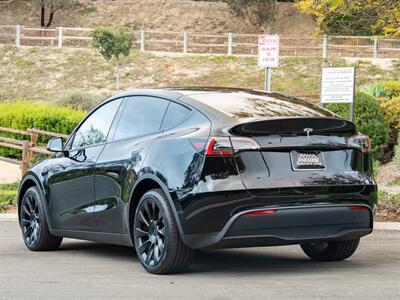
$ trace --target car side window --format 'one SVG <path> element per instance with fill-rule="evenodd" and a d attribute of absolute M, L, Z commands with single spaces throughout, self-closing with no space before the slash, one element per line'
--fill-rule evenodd
<path fill-rule="evenodd" d="M 174 102 L 170 102 L 166 113 L 163 121 L 162 128 L 164 130 L 171 128 L 179 124 L 184 121 L 189 114 L 190 114 L 191 110 L 182 105 L 178 104 Z"/>
<path fill-rule="evenodd" d="M 71 149 L 77 149 L 97 144 L 106 142 L 108 133 L 116 113 L 122 100 L 118 99 L 107 103 L 100 107 L 89 116 L 75 133 L 74 138 Z"/>
<path fill-rule="evenodd" d="M 134 96 L 128 98 L 122 113 L 114 136 L 114 140 L 118 140 L 150 134 L 159 131 L 161 126 L 162 121 L 169 102 L 168 100 L 154 97 L 144 96 Z"/>

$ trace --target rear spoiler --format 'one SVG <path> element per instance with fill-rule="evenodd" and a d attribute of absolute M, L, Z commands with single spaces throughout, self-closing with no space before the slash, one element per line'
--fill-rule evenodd
<path fill-rule="evenodd" d="M 331 135 L 345 137 L 350 137 L 356 133 L 356 127 L 352 122 L 342 119 L 337 118 L 305 117 L 291 117 L 289 118 L 259 119 L 254 121 L 242 123 L 234 126 L 228 129 L 229 133 L 233 135 L 244 136 L 255 136 L 278 135 L 306 135 L 310 134 L 315 135 Z"/>

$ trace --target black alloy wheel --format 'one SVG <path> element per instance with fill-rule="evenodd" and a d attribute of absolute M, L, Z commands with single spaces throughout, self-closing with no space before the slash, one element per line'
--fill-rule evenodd
<path fill-rule="evenodd" d="M 179 233 L 174 215 L 165 193 L 160 189 L 154 189 L 145 193 L 140 200 L 136 210 L 132 228 L 134 243 L 138 259 L 144 268 L 149 272 L 155 274 L 166 274 L 182 272 L 187 269 L 192 260 L 194 251 L 185 245 L 182 240 Z"/>
<path fill-rule="evenodd" d="M 40 234 L 40 224 L 41 222 L 39 214 L 39 209 L 37 200 L 32 193 L 28 193 L 23 199 L 21 205 L 21 227 L 25 243 L 26 243 L 28 247 L 33 247 L 38 241 Z"/>
<path fill-rule="evenodd" d="M 146 198 L 146 200 L 142 203 L 138 209 L 138 218 L 136 218 L 135 227 L 135 235 L 137 238 L 138 251 L 141 258 L 145 263 L 146 265 L 153 266 L 157 265 L 160 261 L 165 249 L 165 242 L 166 242 L 164 218 L 160 209 L 154 198 Z"/>
<path fill-rule="evenodd" d="M 35 251 L 55 250 L 59 247 L 62 241 L 62 237 L 54 236 L 50 233 L 41 196 L 37 188 L 38 187 L 30 187 L 25 193 L 21 201 L 19 209 L 19 213 L 20 225 L 24 241 L 28 249 Z"/>

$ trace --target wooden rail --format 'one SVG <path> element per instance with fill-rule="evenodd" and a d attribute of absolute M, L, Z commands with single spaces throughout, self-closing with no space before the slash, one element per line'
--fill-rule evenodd
<path fill-rule="evenodd" d="M 4 137 L 0 137 L 0 146 L 3 147 L 14 149 L 22 151 L 22 159 L 20 165 L 22 176 L 26 173 L 30 167 L 34 153 L 49 155 L 54 154 L 43 147 L 38 146 L 38 140 L 39 136 L 57 137 L 61 137 L 67 140 L 68 135 L 51 132 L 40 130 L 33 128 L 25 130 L 16 129 L 3 127 L 0 127 L 0 131 L 10 133 L 31 137 L 29 139 L 21 140 L 10 138 Z"/>
<path fill-rule="evenodd" d="M 133 30 L 137 38 L 133 46 L 142 51 L 157 51 L 188 54 L 201 54 L 206 52 L 210 55 L 226 54 L 231 55 L 256 55 L 258 47 L 258 34 L 246 34 L 226 33 L 216 34 L 152 30 Z M 282 56 L 309 56 L 326 58 L 330 57 L 389 58 L 393 59 L 400 58 L 400 39 L 368 36 L 314 36 L 282 35 L 280 45 Z M 92 47 L 90 34 L 91 28 L 76 28 L 66 27 L 48 28 L 0 25 L 0 44 L 13 44 L 17 47 L 28 46 L 87 48 Z"/>

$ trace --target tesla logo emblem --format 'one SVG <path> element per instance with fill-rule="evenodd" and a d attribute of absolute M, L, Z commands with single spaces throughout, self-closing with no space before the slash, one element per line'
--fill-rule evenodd
<path fill-rule="evenodd" d="M 303 130 L 307 135 L 308 138 L 310 138 L 310 133 L 314 132 L 313 131 L 313 128 L 304 128 Z"/>

